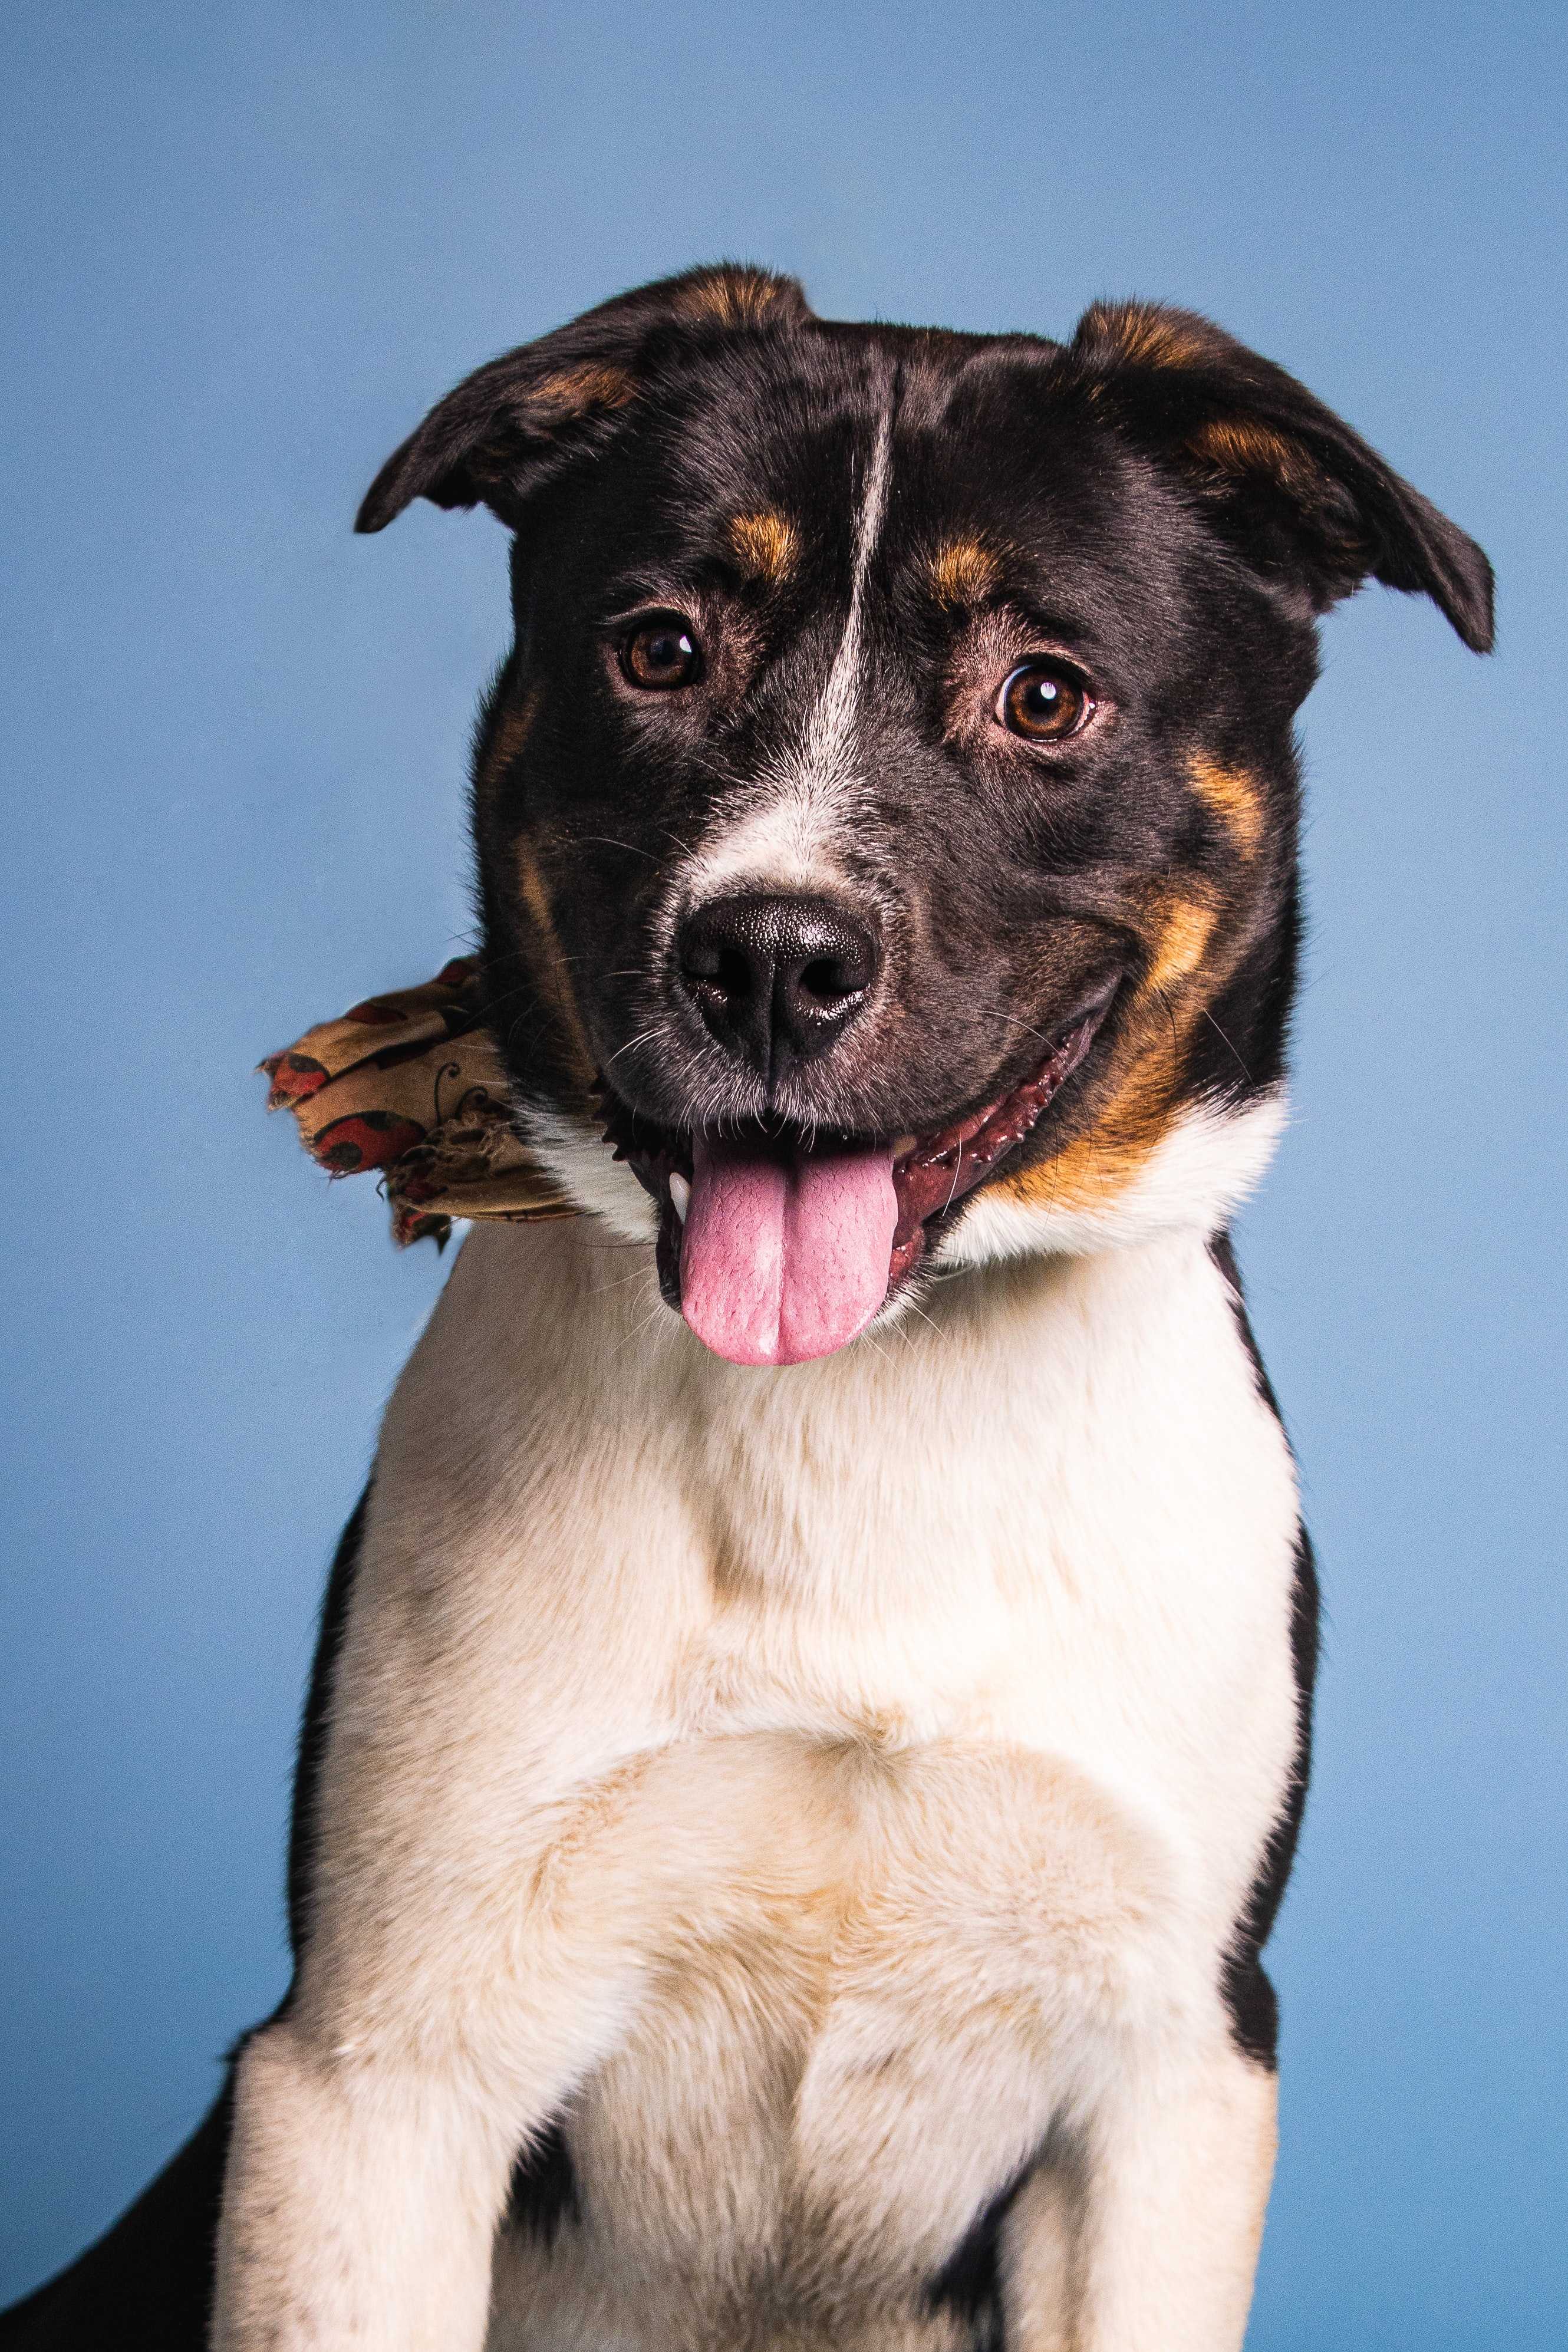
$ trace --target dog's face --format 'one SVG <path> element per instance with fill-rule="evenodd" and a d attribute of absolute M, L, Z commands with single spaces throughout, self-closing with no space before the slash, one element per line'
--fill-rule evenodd
<path fill-rule="evenodd" d="M 1170 310 L 1095 308 L 1069 344 L 818 321 L 791 281 L 721 268 L 640 290 L 480 371 L 438 407 L 377 478 L 360 525 L 377 530 L 415 496 L 491 507 L 512 529 L 516 641 L 480 722 L 474 790 L 489 1008 L 531 1137 L 587 1205 L 624 1215 L 628 1169 L 654 1203 L 664 1291 L 712 1348 L 740 1361 L 791 1361 L 843 1345 L 935 1262 L 1073 1242 L 1143 1215 L 1217 1220 L 1253 1172 L 1280 1082 L 1297 936 L 1295 711 L 1315 676 L 1315 616 L 1369 574 L 1434 596 L 1468 645 L 1490 643 L 1490 574 L 1480 552 L 1293 381 L 1202 321 Z"/>

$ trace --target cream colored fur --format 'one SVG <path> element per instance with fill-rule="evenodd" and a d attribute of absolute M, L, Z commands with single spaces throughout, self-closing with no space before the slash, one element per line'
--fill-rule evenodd
<path fill-rule="evenodd" d="M 1257 1390 L 1197 1205 L 1188 1224 L 1088 1254 L 1024 1256 L 958 1271 L 910 1316 L 825 1360 L 773 1372 L 720 1363 L 658 1301 L 646 1241 L 621 1247 L 605 1221 L 474 1231 L 388 1410 L 337 1682 L 321 1791 L 314 1916 L 295 2004 L 241 2060 L 214 2336 L 225 2352 L 944 2352 L 970 2336 L 926 2289 L 984 2206 L 1037 2158 L 1002 2236 L 1010 2352 L 1234 2352 L 1241 2339 L 1272 2150 L 1273 2082 L 1234 2050 L 1218 1991 L 1220 1963 L 1287 1785 L 1296 1733 L 1289 1632 L 1296 1492 L 1286 1444 Z M 563 2115 L 581 2193 L 552 2249 L 498 2227 L 518 2146 Z"/>

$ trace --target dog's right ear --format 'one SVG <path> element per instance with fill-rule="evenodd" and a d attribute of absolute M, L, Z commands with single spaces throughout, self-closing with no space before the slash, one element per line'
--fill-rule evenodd
<path fill-rule="evenodd" d="M 1468 646 L 1486 653 L 1493 643 L 1493 583 L 1490 564 L 1477 543 L 1404 479 L 1357 434 L 1287 373 L 1199 316 L 1157 304 L 1096 302 L 1082 318 L 1066 356 L 1100 411 L 1179 474 L 1244 555 L 1261 568 L 1279 593 L 1300 593 L 1312 613 L 1321 613 L 1371 576 L 1401 592 L 1430 596 Z"/>
<path fill-rule="evenodd" d="M 447 394 L 384 466 L 361 505 L 354 528 L 361 532 L 380 531 L 418 496 L 447 509 L 486 504 L 509 528 L 516 528 L 527 498 L 566 463 L 606 441 L 675 342 L 696 343 L 720 336 L 775 331 L 813 316 L 798 281 L 744 265 L 721 264 L 695 269 L 619 296 L 545 336 L 489 362 Z"/>

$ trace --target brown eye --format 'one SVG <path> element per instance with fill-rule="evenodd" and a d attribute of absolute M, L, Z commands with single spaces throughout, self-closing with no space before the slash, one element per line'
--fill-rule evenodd
<path fill-rule="evenodd" d="M 666 614 L 640 625 L 626 640 L 621 650 L 621 667 L 629 682 L 644 690 L 666 691 L 691 685 L 701 673 L 701 655 L 689 627 L 679 615 Z"/>
<path fill-rule="evenodd" d="M 1037 661 L 1021 666 L 1009 676 L 999 691 L 995 709 L 998 720 L 1010 731 L 1033 742 L 1059 741 L 1080 731 L 1095 707 L 1085 684 L 1061 666 Z"/>

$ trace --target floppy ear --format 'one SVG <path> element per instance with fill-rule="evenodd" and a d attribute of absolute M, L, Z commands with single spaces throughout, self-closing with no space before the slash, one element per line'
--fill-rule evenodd
<path fill-rule="evenodd" d="M 1392 469 L 1368 444 L 1286 373 L 1198 316 L 1177 310 L 1136 302 L 1092 305 L 1080 320 L 1069 351 L 1091 399 L 1142 446 L 1173 467 L 1209 502 L 1221 527 L 1271 578 L 1306 593 L 1312 612 L 1321 612 L 1373 577 L 1397 590 L 1431 596 L 1468 647 L 1488 652 L 1493 642 L 1492 572 L 1481 548 Z"/>
<path fill-rule="evenodd" d="M 797 281 L 743 265 L 721 264 L 690 271 L 617 297 L 539 340 L 488 362 L 446 396 L 384 465 L 363 500 L 354 526 L 361 532 L 379 531 L 420 495 L 447 509 L 486 504 L 513 529 L 528 495 L 571 458 L 606 440 L 657 365 L 678 341 L 696 345 L 719 334 L 773 330 L 813 316 Z"/>

